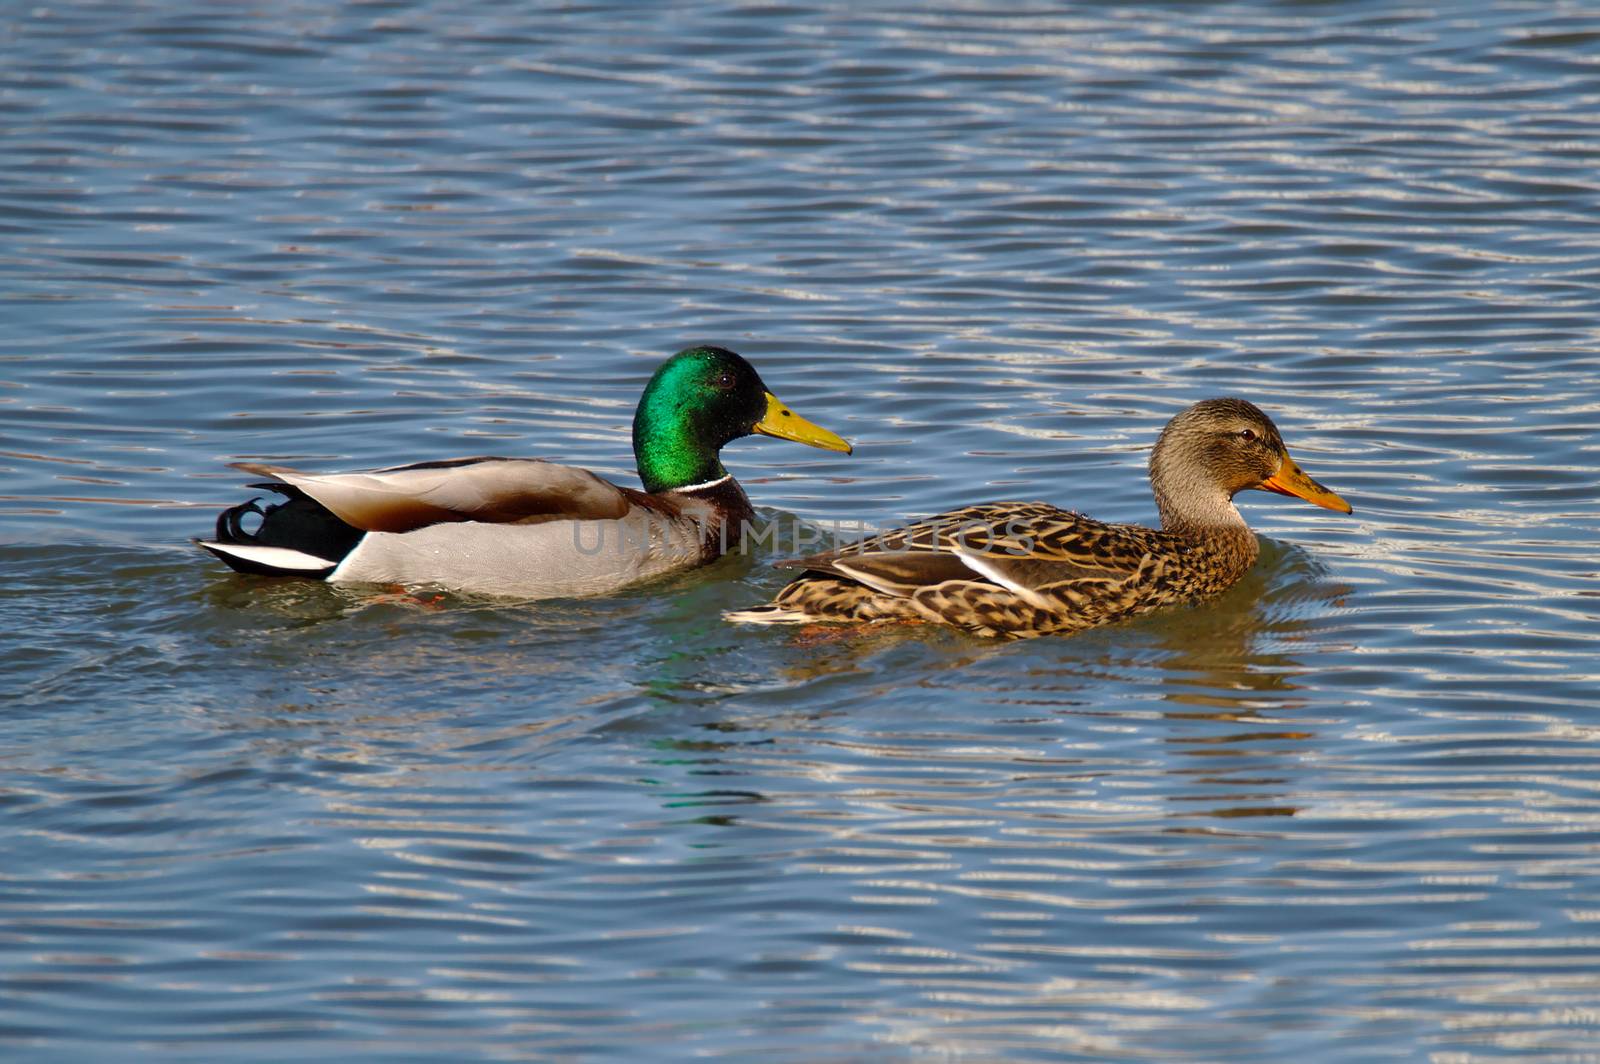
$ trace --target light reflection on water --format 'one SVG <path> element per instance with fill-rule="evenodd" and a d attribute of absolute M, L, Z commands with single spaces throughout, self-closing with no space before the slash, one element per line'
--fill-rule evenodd
<path fill-rule="evenodd" d="M 0 355 L 1 718 L 0 1041 L 7 1059 L 282 1059 L 285 1052 L 418 1061 L 527 1058 L 1340 1060 L 1589 1057 L 1597 1045 L 1595 620 L 1594 29 L 1581 13 L 1522 5 L 1404 10 L 1374 5 L 862 10 L 707 3 L 508 10 L 423 2 L 372 6 L 36 8 L 13 19 L 0 199 L 8 344 Z M 857 442 L 849 459 L 762 439 L 735 443 L 725 461 L 774 520 L 879 525 L 986 498 L 1045 498 L 1114 520 L 1150 519 L 1144 457 L 1165 419 L 1197 397 L 1239 393 L 1269 409 L 1304 466 L 1354 503 L 1349 519 L 1265 495 L 1240 499 L 1265 548 L 1258 568 L 1217 602 L 1071 638 L 1008 646 L 901 628 L 846 635 L 733 629 L 717 615 L 773 592 L 772 547 L 612 600 L 524 605 L 237 578 L 185 546 L 245 490 L 228 460 L 346 469 L 468 453 L 545 454 L 631 481 L 627 426 L 640 384 L 665 353 L 703 339 L 740 349 L 793 408 Z"/>

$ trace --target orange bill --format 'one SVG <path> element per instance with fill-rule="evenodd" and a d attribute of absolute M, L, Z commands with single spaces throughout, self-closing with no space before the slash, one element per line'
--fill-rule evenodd
<path fill-rule="evenodd" d="M 1304 473 L 1290 455 L 1285 451 L 1278 470 L 1270 477 L 1259 485 L 1260 489 L 1284 495 L 1298 497 L 1319 506 L 1347 514 L 1352 513 L 1352 508 L 1345 500 Z"/>

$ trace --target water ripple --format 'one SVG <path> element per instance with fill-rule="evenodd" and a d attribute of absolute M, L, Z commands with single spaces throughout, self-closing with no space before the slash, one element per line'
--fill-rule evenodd
<path fill-rule="evenodd" d="M 693 4 L 503 7 L 408 1 L 347 6 L 55 5 L 18 14 L 0 87 L 0 277 L 9 339 L 0 359 L 0 661 L 7 667 L 0 809 L 12 845 L 0 874 L 0 1043 L 9 1058 L 282 1060 L 284 1048 L 381 1060 L 604 1058 L 1348 1061 L 1585 1056 L 1595 1047 L 1596 644 L 1595 81 L 1600 36 L 1582 11 L 1507 3 L 1422 10 L 1367 3 L 1188 6 Z M 641 384 L 663 354 L 708 339 L 742 350 L 795 408 L 857 441 L 853 458 L 743 440 L 725 458 L 769 515 L 878 524 L 985 498 L 1046 498 L 1116 520 L 1151 518 L 1144 455 L 1168 416 L 1203 395 L 1244 394 L 1270 410 L 1300 461 L 1356 505 L 1349 519 L 1253 493 L 1242 506 L 1264 538 L 1261 564 L 1217 602 L 1071 638 L 995 647 L 949 633 L 779 634 L 726 627 L 718 612 L 771 594 L 770 549 L 613 600 L 524 606 L 253 580 L 220 573 L 184 545 L 244 490 L 228 460 L 349 468 L 468 453 L 543 454 L 631 479 L 628 422 Z"/>

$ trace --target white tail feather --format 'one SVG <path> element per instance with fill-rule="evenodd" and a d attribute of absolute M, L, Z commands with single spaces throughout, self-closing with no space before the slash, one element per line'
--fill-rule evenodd
<path fill-rule="evenodd" d="M 196 540 L 197 545 L 220 556 L 229 556 L 286 573 L 320 573 L 337 566 L 338 562 L 288 548 Z"/>
<path fill-rule="evenodd" d="M 741 610 L 725 611 L 722 615 L 724 620 L 735 623 L 770 624 L 804 624 L 817 620 L 802 611 L 788 609 L 775 605 L 764 605 Z"/>

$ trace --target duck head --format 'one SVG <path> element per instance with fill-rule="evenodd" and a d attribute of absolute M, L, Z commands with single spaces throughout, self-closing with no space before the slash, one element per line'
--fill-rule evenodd
<path fill-rule="evenodd" d="M 767 389 L 754 367 L 736 352 L 718 346 L 697 346 L 678 352 L 656 369 L 641 398 L 633 422 L 633 443 L 638 470 L 646 490 L 653 493 L 704 484 L 728 475 L 719 458 L 719 449 L 735 439 L 754 434 L 763 434 L 849 454 L 852 448 L 846 440 L 794 413 Z"/>

